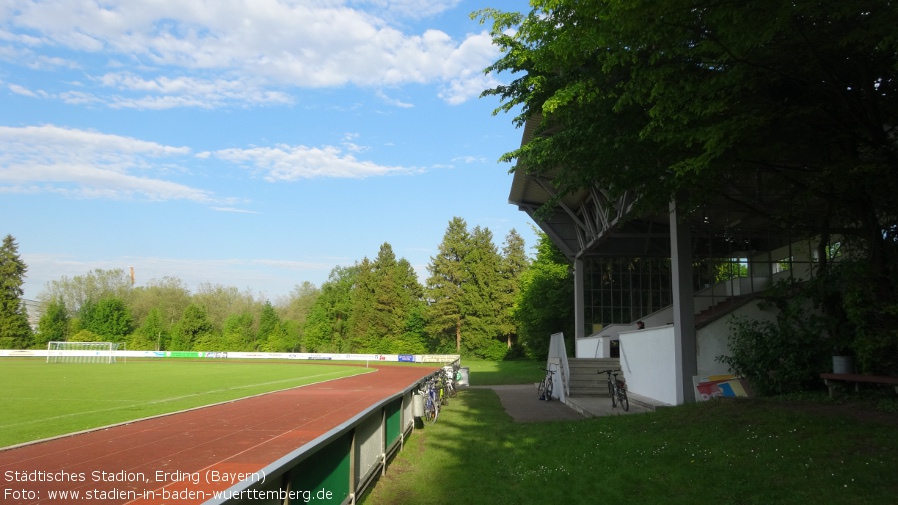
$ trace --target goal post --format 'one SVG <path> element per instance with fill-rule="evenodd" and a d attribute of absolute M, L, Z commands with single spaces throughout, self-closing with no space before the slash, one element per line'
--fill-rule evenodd
<path fill-rule="evenodd" d="M 112 342 L 81 342 L 59 341 L 49 341 L 47 351 L 47 363 L 116 363 L 116 352 L 123 344 Z"/>

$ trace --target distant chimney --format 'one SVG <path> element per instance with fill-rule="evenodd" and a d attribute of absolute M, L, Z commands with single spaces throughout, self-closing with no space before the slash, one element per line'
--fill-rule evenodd
<path fill-rule="evenodd" d="M 135 278 L 134 267 L 132 266 L 128 268 L 130 268 L 130 273 L 131 285 L 133 286 L 135 282 Z"/>

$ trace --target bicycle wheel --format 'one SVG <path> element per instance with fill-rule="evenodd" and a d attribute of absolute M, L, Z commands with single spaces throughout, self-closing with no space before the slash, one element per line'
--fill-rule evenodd
<path fill-rule="evenodd" d="M 617 404 L 616 399 L 616 389 L 613 383 L 609 381 L 608 385 L 609 395 L 611 399 L 612 407 L 613 408 L 615 408 Z"/>
<path fill-rule="evenodd" d="M 431 422 L 432 424 L 436 422 L 439 414 L 440 408 L 440 404 L 438 403 L 434 403 L 433 418 L 432 416 Z"/>
<path fill-rule="evenodd" d="M 545 401 L 551 401 L 552 397 L 553 387 L 553 382 L 551 379 L 547 379 L 546 382 Z"/>
<path fill-rule="evenodd" d="M 618 383 L 617 387 L 618 395 L 618 400 L 624 411 L 629 411 L 629 404 L 627 394 L 625 387 L 623 383 Z"/>
<path fill-rule="evenodd" d="M 544 379 L 539 383 L 538 388 L 538 399 L 540 400 L 544 400 L 545 398 L 546 384 L 546 380 Z"/>
<path fill-rule="evenodd" d="M 434 404 L 428 399 L 425 403 L 424 415 L 423 417 L 425 422 L 432 422 L 435 417 L 434 414 Z"/>

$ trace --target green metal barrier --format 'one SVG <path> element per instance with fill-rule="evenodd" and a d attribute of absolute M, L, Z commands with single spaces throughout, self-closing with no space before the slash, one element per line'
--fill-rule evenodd
<path fill-rule="evenodd" d="M 265 482 L 242 482 L 228 489 L 223 498 L 205 502 L 209 504 L 233 505 L 244 504 L 262 505 L 311 503 L 320 504 L 353 504 L 378 473 L 383 474 L 392 454 L 402 448 L 404 441 L 414 428 L 414 419 L 411 408 L 412 394 L 418 385 L 412 385 L 402 392 L 387 398 L 363 411 L 351 419 L 263 469 Z"/>

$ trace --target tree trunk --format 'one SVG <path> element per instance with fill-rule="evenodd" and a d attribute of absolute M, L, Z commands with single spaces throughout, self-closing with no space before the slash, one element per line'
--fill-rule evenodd
<path fill-rule="evenodd" d="M 461 334 L 461 323 L 462 325 L 461 319 L 457 319 L 456 324 L 456 350 L 458 354 L 460 354 Z"/>

